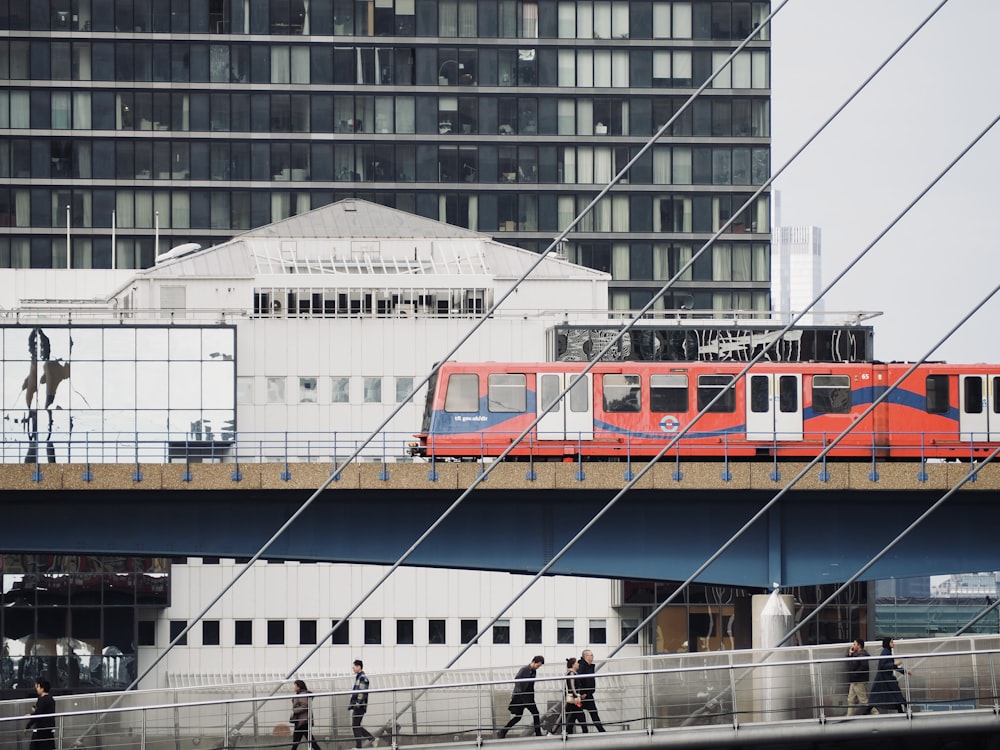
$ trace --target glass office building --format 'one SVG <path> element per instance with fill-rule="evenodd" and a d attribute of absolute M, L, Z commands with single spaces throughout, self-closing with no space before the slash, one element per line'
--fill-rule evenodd
<path fill-rule="evenodd" d="M 0 267 L 146 267 L 170 247 L 191 241 L 209 246 L 238 233 L 347 197 L 359 197 L 495 236 L 505 242 L 538 251 L 551 242 L 769 13 L 769 2 L 670 0 L 31 0 L 0 0 Z M 737 211 L 731 226 L 671 291 L 662 306 L 669 308 L 769 310 L 770 254 L 769 195 L 739 209 L 770 174 L 769 37 L 765 28 L 574 230 L 562 249 L 569 259 L 611 273 L 610 307 L 638 309 Z"/>

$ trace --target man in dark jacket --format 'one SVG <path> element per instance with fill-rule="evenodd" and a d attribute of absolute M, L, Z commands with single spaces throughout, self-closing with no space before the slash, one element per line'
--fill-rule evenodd
<path fill-rule="evenodd" d="M 849 650 L 848 673 L 849 689 L 847 701 L 848 705 L 847 715 L 852 716 L 859 713 L 868 714 L 868 704 L 867 689 L 869 678 L 869 659 L 870 655 L 865 649 L 864 641 L 856 638 L 852 643 Z"/>
<path fill-rule="evenodd" d="M 352 713 L 352 729 L 355 739 L 355 748 L 361 748 L 363 740 L 367 739 L 372 747 L 378 747 L 378 741 L 368 730 L 360 725 L 367 710 L 369 681 L 363 670 L 363 661 L 355 660 L 351 666 L 356 676 L 349 704 L 349 709 Z"/>
<path fill-rule="evenodd" d="M 529 664 L 519 669 L 515 677 L 515 682 L 508 709 L 513 716 L 507 724 L 499 730 L 498 735 L 500 739 L 505 737 L 509 729 L 519 722 L 525 709 L 532 713 L 535 736 L 542 736 L 539 711 L 535 703 L 534 682 L 538 668 L 544 664 L 544 658 L 539 655 L 532 658 Z"/>
<path fill-rule="evenodd" d="M 38 678 L 35 682 L 35 690 L 38 696 L 35 705 L 32 709 L 31 716 L 24 731 L 31 734 L 30 750 L 55 750 L 55 744 L 54 730 L 55 726 L 55 700 L 50 694 L 50 684 L 45 678 Z"/>
<path fill-rule="evenodd" d="M 575 681 L 578 693 L 581 697 L 581 708 L 588 713 L 598 732 L 606 731 L 600 719 L 594 697 L 596 686 L 596 679 L 592 676 L 596 670 L 592 651 L 588 649 L 583 651 L 579 663 L 578 676 Z"/>

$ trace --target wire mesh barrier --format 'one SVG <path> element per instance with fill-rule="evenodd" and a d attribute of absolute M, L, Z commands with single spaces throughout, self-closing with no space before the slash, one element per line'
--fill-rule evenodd
<path fill-rule="evenodd" d="M 879 714 L 848 716 L 846 646 L 788 647 L 770 651 L 721 651 L 609 660 L 597 669 L 594 696 L 607 737 L 623 732 L 670 736 L 672 730 L 709 725 L 726 733 L 755 726 L 770 731 L 785 725 L 819 725 L 833 722 L 930 721 L 946 712 L 986 713 L 994 719 L 998 710 L 997 663 L 1000 658 L 1000 638 L 994 635 L 898 642 L 892 665 L 901 693 L 903 704 L 873 706 Z M 290 720 L 292 691 L 290 681 L 189 687 L 115 694 L 68 695 L 56 697 L 56 748 L 263 748 L 289 746 L 295 741 Z M 384 746 L 493 741 L 508 720 L 513 668 L 373 676 L 368 709 L 360 723 Z M 312 721 L 308 733 L 325 748 L 350 748 L 357 743 L 348 706 L 353 676 L 309 677 Z M 567 735 L 565 684 L 559 668 L 542 669 L 534 683 L 542 733 Z M 24 731 L 32 700 L 0 702 L 0 747 L 16 750 L 29 746 L 30 735 Z M 509 738 L 535 735 L 530 715 L 510 729 Z M 870 673 L 875 677 L 883 657 L 870 656 Z M 583 725 L 592 740 L 598 736 L 590 716 Z"/>

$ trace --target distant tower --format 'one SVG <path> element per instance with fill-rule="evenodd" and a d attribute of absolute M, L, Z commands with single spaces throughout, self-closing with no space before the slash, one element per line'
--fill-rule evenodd
<path fill-rule="evenodd" d="M 772 309 L 776 318 L 786 322 L 792 318 L 792 314 L 800 312 L 822 291 L 821 258 L 821 231 L 819 227 L 791 227 L 777 226 L 773 238 L 772 267 Z M 805 325 L 823 322 L 824 302 L 820 301 L 799 323 Z"/>

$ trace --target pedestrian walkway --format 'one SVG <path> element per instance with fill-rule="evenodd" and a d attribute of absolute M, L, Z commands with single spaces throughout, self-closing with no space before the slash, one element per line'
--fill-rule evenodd
<path fill-rule="evenodd" d="M 896 653 L 908 673 L 899 682 L 907 701 L 905 714 L 847 717 L 847 645 L 784 648 L 773 651 L 723 651 L 615 659 L 597 665 L 595 695 L 607 733 L 573 734 L 562 739 L 620 747 L 634 736 L 636 745 L 684 743 L 688 734 L 719 747 L 754 737 L 776 748 L 782 741 L 816 740 L 845 741 L 870 735 L 876 727 L 880 737 L 946 732 L 1000 731 L 998 684 L 1000 640 L 997 636 L 965 636 L 951 639 L 897 640 Z M 220 674 L 219 683 L 130 692 L 57 697 L 57 747 L 103 748 L 196 747 L 288 747 L 291 742 L 288 720 L 292 681 L 227 684 Z M 497 739 L 497 730 L 508 720 L 507 704 L 516 667 L 487 670 L 381 675 L 373 673 L 366 724 L 382 746 L 449 744 L 494 744 L 547 742 L 535 739 L 529 721 L 515 727 L 504 741 Z M 354 741 L 347 707 L 354 675 L 325 676 L 303 674 L 313 693 L 313 732 L 322 748 L 352 748 Z M 23 731 L 31 700 L 0 702 L 0 748 L 28 748 Z M 539 709 L 559 714 L 562 702 L 561 661 L 554 653 L 535 681 Z"/>

